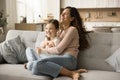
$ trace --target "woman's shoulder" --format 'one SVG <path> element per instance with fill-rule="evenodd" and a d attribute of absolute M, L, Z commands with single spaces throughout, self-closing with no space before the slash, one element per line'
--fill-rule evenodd
<path fill-rule="evenodd" d="M 71 29 L 75 30 L 77 28 L 73 26 L 70 26 L 69 29 Z"/>
<path fill-rule="evenodd" d="M 77 29 L 77 28 L 73 26 L 71 26 L 70 28 L 69 26 L 69 31 L 75 31 L 76 33 Z"/>

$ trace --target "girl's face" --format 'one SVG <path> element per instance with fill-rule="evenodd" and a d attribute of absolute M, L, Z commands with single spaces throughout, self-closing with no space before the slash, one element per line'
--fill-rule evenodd
<path fill-rule="evenodd" d="M 45 32 L 47 37 L 52 38 L 54 38 L 56 36 L 57 30 L 55 27 L 55 25 L 51 23 L 48 23 L 45 28 Z"/>
<path fill-rule="evenodd" d="M 61 12 L 61 17 L 60 22 L 64 24 L 69 24 L 73 19 L 70 14 L 70 13 L 69 9 L 64 9 L 62 13 Z"/>

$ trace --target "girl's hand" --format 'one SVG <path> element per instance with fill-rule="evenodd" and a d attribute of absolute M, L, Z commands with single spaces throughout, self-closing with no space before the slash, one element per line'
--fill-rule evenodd
<path fill-rule="evenodd" d="M 50 41 L 48 45 L 49 47 L 50 48 L 55 46 L 54 42 L 52 41 Z"/>
<path fill-rule="evenodd" d="M 40 54 L 41 52 L 41 48 L 37 47 L 36 50 L 37 54 Z"/>
<path fill-rule="evenodd" d="M 55 46 L 55 45 L 53 41 L 49 41 L 48 43 L 47 41 L 46 48 L 50 48 Z"/>

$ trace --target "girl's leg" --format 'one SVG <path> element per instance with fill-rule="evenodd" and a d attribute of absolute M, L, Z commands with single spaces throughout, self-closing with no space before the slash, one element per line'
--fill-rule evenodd
<path fill-rule="evenodd" d="M 38 59 L 38 55 L 36 54 L 35 50 L 29 47 L 26 49 L 26 56 L 28 61 L 34 61 Z"/>
<path fill-rule="evenodd" d="M 26 49 L 26 56 L 28 61 L 29 62 L 25 64 L 24 67 L 29 70 L 32 70 L 33 62 L 34 61 L 38 59 L 38 57 L 34 49 L 33 49 L 29 47 Z"/>

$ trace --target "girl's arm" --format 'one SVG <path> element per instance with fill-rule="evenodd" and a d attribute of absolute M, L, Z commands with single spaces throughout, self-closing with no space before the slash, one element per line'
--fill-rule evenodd
<path fill-rule="evenodd" d="M 35 49 L 38 54 L 42 53 L 41 52 L 41 49 L 44 49 L 46 46 L 46 41 L 43 41 L 40 45 L 40 47 L 36 47 Z"/>

